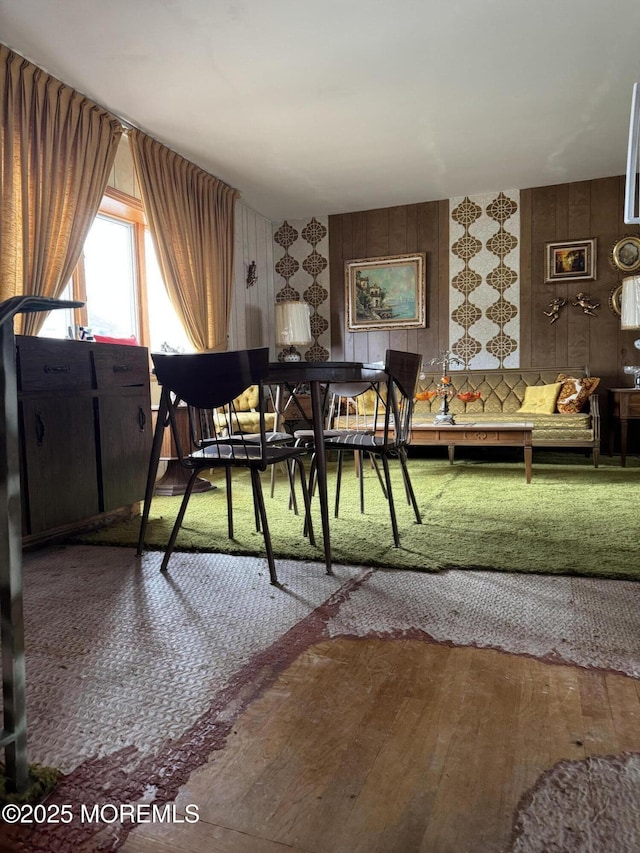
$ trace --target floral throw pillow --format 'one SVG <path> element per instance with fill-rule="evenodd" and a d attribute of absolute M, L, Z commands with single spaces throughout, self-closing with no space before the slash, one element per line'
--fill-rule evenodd
<path fill-rule="evenodd" d="M 582 411 L 586 402 L 599 384 L 600 377 L 573 377 L 561 374 L 556 378 L 562 385 L 557 401 L 557 410 L 561 413 L 578 413 Z"/>

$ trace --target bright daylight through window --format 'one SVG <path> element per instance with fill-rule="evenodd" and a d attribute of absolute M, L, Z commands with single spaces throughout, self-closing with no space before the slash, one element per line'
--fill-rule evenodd
<path fill-rule="evenodd" d="M 80 327 L 89 328 L 92 334 L 125 339 L 134 336 L 137 342 L 153 351 L 194 351 L 166 292 L 150 234 L 145 224 L 141 206 L 137 200 L 129 197 L 116 199 L 108 193 L 85 241 L 81 258 L 61 298 L 80 300 L 86 304 L 82 309 L 53 311 L 47 317 L 39 335 L 43 337 L 78 337 Z"/>

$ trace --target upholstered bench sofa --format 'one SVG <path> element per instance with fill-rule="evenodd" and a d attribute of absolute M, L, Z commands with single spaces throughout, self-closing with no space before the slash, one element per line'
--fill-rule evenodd
<path fill-rule="evenodd" d="M 232 424 L 228 424 L 228 414 L 225 409 L 217 410 L 214 415 L 217 430 L 225 429 L 229 432 L 254 434 L 258 432 L 260 427 L 260 417 L 258 409 L 259 403 L 259 385 L 251 385 L 238 397 L 233 401 L 235 410 Z M 265 426 L 267 430 L 273 430 L 275 421 L 275 413 L 269 411 L 265 416 Z"/>
<path fill-rule="evenodd" d="M 456 392 L 471 397 L 479 391 L 480 397 L 467 402 L 454 395 L 449 402 L 449 410 L 454 416 L 456 424 L 523 422 L 533 422 L 532 443 L 534 447 L 563 448 L 585 448 L 591 450 L 594 466 L 598 467 L 600 448 L 600 418 L 598 398 L 594 392 L 599 380 L 588 376 L 588 371 L 583 368 L 477 370 L 450 372 L 451 384 Z M 443 376 L 438 372 L 423 372 L 420 376 L 414 410 L 412 426 L 412 445 L 429 445 L 429 432 L 421 429 L 421 425 L 432 424 L 441 407 L 441 396 L 431 396 Z"/>

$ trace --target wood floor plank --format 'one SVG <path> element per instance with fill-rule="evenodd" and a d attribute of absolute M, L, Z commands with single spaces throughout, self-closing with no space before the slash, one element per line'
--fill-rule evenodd
<path fill-rule="evenodd" d="M 635 680 L 623 676 L 550 663 L 488 649 L 449 647 L 419 640 L 337 639 L 320 643 L 303 653 L 237 721 L 226 748 L 213 754 L 209 762 L 193 773 L 177 800 L 178 807 L 197 802 L 202 820 L 198 834 L 211 825 L 256 841 L 250 850 L 271 852 L 270 843 L 313 853 L 489 853 L 506 850 L 515 809 L 524 792 L 559 761 L 640 748 L 640 697 Z M 181 826 L 174 837 L 188 840 L 189 828 Z M 170 838 L 167 827 L 161 842 Z"/>

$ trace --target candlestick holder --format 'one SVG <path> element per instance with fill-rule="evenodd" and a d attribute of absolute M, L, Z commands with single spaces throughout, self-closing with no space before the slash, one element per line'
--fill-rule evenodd
<path fill-rule="evenodd" d="M 441 404 L 439 412 L 435 415 L 434 424 L 440 424 L 455 425 L 455 420 L 453 415 L 449 410 L 449 400 L 457 394 L 451 382 L 451 378 L 448 374 L 449 366 L 455 364 L 464 366 L 464 362 L 459 358 L 452 354 L 450 350 L 446 350 L 439 353 L 435 358 L 431 359 L 430 364 L 441 365 L 442 369 L 442 376 L 436 387 L 436 394 L 441 400 Z"/>

